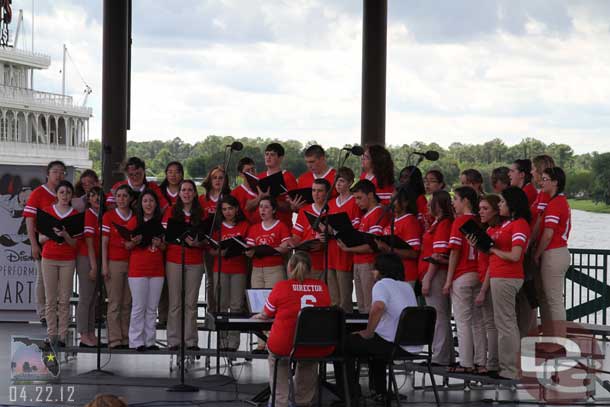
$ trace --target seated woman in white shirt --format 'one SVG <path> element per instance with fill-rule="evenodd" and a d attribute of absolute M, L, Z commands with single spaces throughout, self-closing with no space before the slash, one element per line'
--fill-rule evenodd
<path fill-rule="evenodd" d="M 385 399 L 387 391 L 386 382 L 386 362 L 390 357 L 394 344 L 393 344 L 400 316 L 404 308 L 417 305 L 416 297 L 410 284 L 404 282 L 404 268 L 400 257 L 394 253 L 379 254 L 375 260 L 374 274 L 375 282 L 372 292 L 372 304 L 366 329 L 347 336 L 345 352 L 348 358 L 347 366 L 348 384 L 356 384 L 354 361 L 356 358 L 369 357 L 369 376 L 373 383 L 373 388 L 379 401 Z M 359 388 L 354 388 L 349 390 L 352 395 L 352 400 L 355 404 L 360 393 Z M 404 347 L 405 352 L 421 352 L 421 347 Z M 343 383 L 338 376 L 337 383 Z M 340 377 L 340 369 L 335 370 Z"/>

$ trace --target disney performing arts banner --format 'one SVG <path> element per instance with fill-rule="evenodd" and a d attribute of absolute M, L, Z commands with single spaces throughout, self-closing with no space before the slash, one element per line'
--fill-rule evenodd
<path fill-rule="evenodd" d="M 33 189 L 40 185 L 44 180 L 45 169 L 38 167 L 9 167 L 0 165 L 0 310 L 35 310 L 35 292 L 36 270 L 31 254 L 31 249 L 23 216 L 23 210 L 26 202 Z"/>

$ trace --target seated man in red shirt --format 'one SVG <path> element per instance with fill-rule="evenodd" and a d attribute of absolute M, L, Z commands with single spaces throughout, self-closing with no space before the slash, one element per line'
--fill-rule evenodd
<path fill-rule="evenodd" d="M 254 316 L 254 318 L 265 319 L 275 318 L 271 330 L 267 344 L 270 352 L 269 361 L 269 384 L 273 388 L 273 372 L 276 361 L 273 355 L 286 356 L 291 353 L 298 315 L 302 308 L 316 306 L 321 307 L 330 306 L 330 298 L 327 286 L 321 280 L 311 278 L 311 260 L 308 254 L 304 252 L 295 252 L 288 262 L 288 279 L 276 283 L 266 302 L 263 312 Z M 316 392 L 317 374 L 317 362 L 298 362 L 294 381 L 295 389 L 294 394 L 295 400 L 291 400 L 291 405 L 309 405 L 312 401 Z M 288 398 L 289 370 L 288 361 L 284 360 L 278 362 L 276 393 L 276 406 L 283 407 L 288 406 Z M 324 356 L 334 352 L 333 348 L 323 347 L 309 348 L 297 350 L 295 356 Z"/>

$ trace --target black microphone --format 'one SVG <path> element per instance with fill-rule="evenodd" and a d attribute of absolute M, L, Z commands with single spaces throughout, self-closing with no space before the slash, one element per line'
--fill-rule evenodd
<path fill-rule="evenodd" d="M 429 150 L 425 152 L 412 152 L 412 154 L 419 155 L 426 159 L 430 161 L 436 161 L 438 160 L 440 156 L 438 152 L 433 150 Z"/>
<path fill-rule="evenodd" d="M 364 153 L 364 149 L 360 146 L 356 145 L 352 147 L 345 147 L 341 150 L 349 151 L 352 154 L 356 156 L 362 156 Z"/>
<path fill-rule="evenodd" d="M 243 143 L 242 143 L 238 141 L 235 141 L 231 144 L 226 146 L 228 149 L 229 147 L 234 151 L 241 151 L 243 148 Z"/>

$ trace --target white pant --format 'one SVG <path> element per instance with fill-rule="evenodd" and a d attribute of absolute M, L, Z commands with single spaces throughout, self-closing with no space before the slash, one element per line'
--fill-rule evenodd
<path fill-rule="evenodd" d="M 130 348 L 136 348 L 140 346 L 151 346 L 155 344 L 156 336 L 156 325 L 157 309 L 164 282 L 164 277 L 134 277 L 128 279 L 128 281 L 132 296 L 132 303 L 131 316 L 129 328 L 129 344 Z"/>

